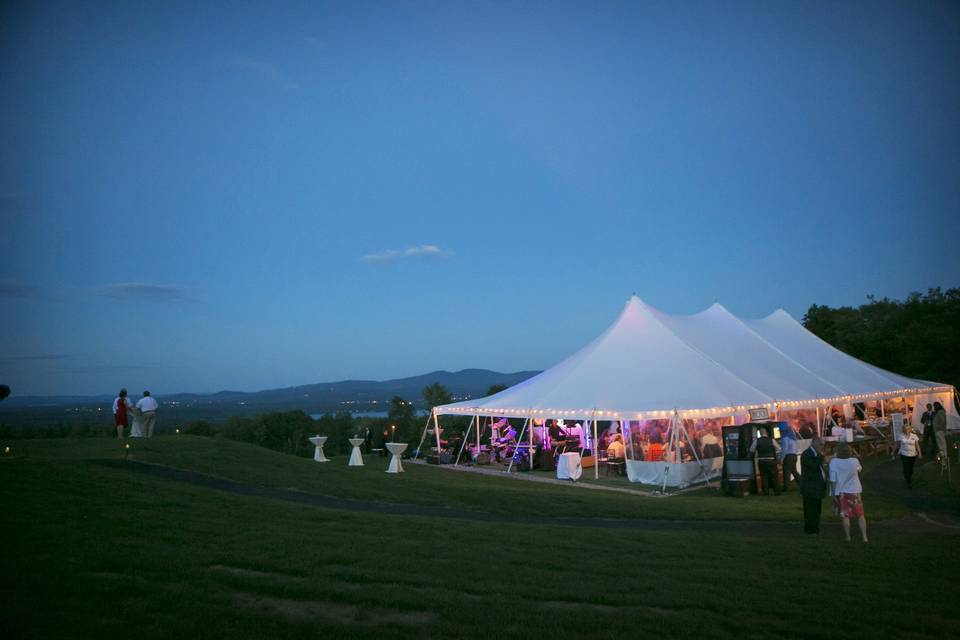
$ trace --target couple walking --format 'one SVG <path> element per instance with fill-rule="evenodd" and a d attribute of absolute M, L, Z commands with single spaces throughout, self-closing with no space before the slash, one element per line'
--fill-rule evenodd
<path fill-rule="evenodd" d="M 131 428 L 130 437 L 152 437 L 156 422 L 156 414 L 158 407 L 157 401 L 151 396 L 149 391 L 143 391 L 143 397 L 134 405 L 127 396 L 127 390 L 122 388 L 113 403 L 113 412 L 115 416 L 115 424 L 118 438 L 124 438 L 124 429 L 128 426 L 130 414 L 133 414 L 133 423 Z"/>
<path fill-rule="evenodd" d="M 834 513 L 841 518 L 845 539 L 849 542 L 851 538 L 851 519 L 857 522 L 863 542 L 867 542 L 867 525 L 861 496 L 862 490 L 859 473 L 862 469 L 859 459 L 853 454 L 848 443 L 842 442 L 838 443 L 835 457 L 826 465 L 824 453 L 825 443 L 820 437 L 813 437 L 810 447 L 800 455 L 801 465 L 800 490 L 803 500 L 804 522 L 804 532 L 810 534 L 818 534 L 823 500 L 829 489 Z"/>

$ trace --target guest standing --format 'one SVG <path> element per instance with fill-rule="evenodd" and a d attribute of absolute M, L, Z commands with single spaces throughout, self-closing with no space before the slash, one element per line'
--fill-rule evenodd
<path fill-rule="evenodd" d="M 922 453 L 918 437 L 909 424 L 904 424 L 900 441 L 899 454 L 902 466 L 903 475 L 908 489 L 912 489 L 912 478 L 915 464 L 918 458 L 922 458 Z"/>
<path fill-rule="evenodd" d="M 158 403 L 154 398 L 150 396 L 150 392 L 145 390 L 141 399 L 137 402 L 136 407 L 142 412 L 145 434 L 147 438 L 152 438 L 156 422 L 156 415 L 158 407 Z"/>
<path fill-rule="evenodd" d="M 922 432 L 922 441 L 921 448 L 932 455 L 935 450 L 935 439 L 933 425 L 935 411 L 933 405 L 928 402 L 926 409 L 921 418 Z"/>
<path fill-rule="evenodd" d="M 861 496 L 862 488 L 858 473 L 863 469 L 857 457 L 852 456 L 849 445 L 845 442 L 840 442 L 837 448 L 837 455 L 829 462 L 829 476 L 831 487 L 831 494 L 839 504 L 839 514 L 842 520 L 843 529 L 846 541 L 850 542 L 850 520 L 856 517 L 863 542 L 868 542 L 865 515 Z"/>
<path fill-rule="evenodd" d="M 783 474 L 783 490 L 787 491 L 790 485 L 791 480 L 795 480 L 799 482 L 800 476 L 797 470 L 797 451 L 800 445 L 798 444 L 799 434 L 795 428 L 790 424 L 786 424 L 786 428 L 781 432 L 781 447 Z"/>
<path fill-rule="evenodd" d="M 934 433 L 937 451 L 942 458 L 948 455 L 946 444 L 946 410 L 940 402 L 934 402 L 934 413 L 932 421 L 932 430 Z"/>
<path fill-rule="evenodd" d="M 780 451 L 780 447 L 772 437 L 768 431 L 764 430 L 761 436 L 754 441 L 750 449 L 751 453 L 756 452 L 758 469 L 763 487 L 763 495 L 769 495 L 771 487 L 776 495 L 780 495 L 781 491 L 777 479 L 777 456 Z"/>
<path fill-rule="evenodd" d="M 115 416 L 115 423 L 118 439 L 124 438 L 124 431 L 128 424 L 128 411 L 133 408 L 133 404 L 127 397 L 127 389 L 121 388 L 117 398 L 113 401 L 112 410 Z"/>
<path fill-rule="evenodd" d="M 822 508 L 822 501 L 826 492 L 826 476 L 823 468 L 824 462 L 824 441 L 819 436 L 811 439 L 811 445 L 800 455 L 801 465 L 800 492 L 803 500 L 804 522 L 804 532 L 808 534 L 818 534 Z"/>

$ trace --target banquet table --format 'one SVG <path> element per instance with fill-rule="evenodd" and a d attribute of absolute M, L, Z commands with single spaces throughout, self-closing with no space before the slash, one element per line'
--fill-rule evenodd
<path fill-rule="evenodd" d="M 576 452 L 565 453 L 560 455 L 557 464 L 557 479 L 568 479 L 574 481 L 578 480 L 581 476 L 582 470 L 580 454 Z"/>
<path fill-rule="evenodd" d="M 386 473 L 402 473 L 404 472 L 401 461 L 401 455 L 407 447 L 407 443 L 390 442 L 385 445 L 392 456 Z"/>
<path fill-rule="evenodd" d="M 324 445 L 328 438 L 327 436 L 320 436 L 309 437 L 309 441 L 315 445 L 315 449 L 314 460 L 317 462 L 327 462 L 330 460 L 325 455 L 323 449 Z"/>
<path fill-rule="evenodd" d="M 349 438 L 348 441 L 353 447 L 349 461 L 347 466 L 364 466 L 364 465 L 360 449 L 360 446 L 366 441 L 362 438 Z"/>

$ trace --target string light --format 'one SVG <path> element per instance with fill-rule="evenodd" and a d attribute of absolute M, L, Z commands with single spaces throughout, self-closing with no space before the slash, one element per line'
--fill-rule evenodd
<path fill-rule="evenodd" d="M 773 400 L 769 403 L 752 406 L 766 407 L 771 410 L 796 409 L 813 409 L 819 406 L 850 403 L 920 395 L 954 392 L 952 385 L 921 388 L 908 388 L 859 394 L 845 394 L 832 397 L 785 401 Z M 577 410 L 552 408 L 544 409 L 522 408 L 488 408 L 477 406 L 470 407 L 452 407 L 443 412 L 448 414 L 464 413 L 475 415 L 488 415 L 523 418 L 524 417 L 549 415 L 589 419 L 600 417 L 619 419 L 622 415 L 619 411 L 600 409 L 581 409 Z M 672 416 L 674 412 L 685 418 L 707 418 L 728 416 L 732 414 L 746 412 L 749 407 L 745 405 L 730 405 L 730 406 L 690 409 L 655 410 L 636 413 L 636 419 L 655 419 Z"/>

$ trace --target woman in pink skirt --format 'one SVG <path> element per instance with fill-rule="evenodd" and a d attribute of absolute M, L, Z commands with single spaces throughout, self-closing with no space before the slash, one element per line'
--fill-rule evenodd
<path fill-rule="evenodd" d="M 859 527 L 863 542 L 868 542 L 867 529 L 863 503 L 861 498 L 862 488 L 859 477 L 859 473 L 862 469 L 860 462 L 856 457 L 851 455 L 850 446 L 845 442 L 840 442 L 837 447 L 836 455 L 829 463 L 829 477 L 835 512 L 841 517 L 845 538 L 849 543 L 851 539 L 850 532 L 850 519 L 856 519 Z"/>

